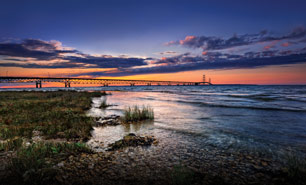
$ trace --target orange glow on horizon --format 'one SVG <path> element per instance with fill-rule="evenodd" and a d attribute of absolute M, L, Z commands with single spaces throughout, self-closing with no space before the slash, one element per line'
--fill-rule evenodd
<path fill-rule="evenodd" d="M 202 75 L 205 74 L 207 79 L 211 78 L 213 84 L 279 84 L 306 84 L 306 75 L 305 71 L 306 67 L 306 63 L 302 63 L 304 64 L 300 64 L 277 66 L 271 66 L 259 68 L 249 69 L 216 70 L 202 70 L 179 72 L 173 73 L 153 74 L 135 75 L 131 76 L 113 77 L 105 77 L 101 76 L 96 78 L 113 79 L 124 79 L 147 80 L 174 81 L 181 81 L 200 82 L 202 79 Z M 35 84 L 33 82 L 32 84 L 18 85 L 19 86 L 9 85 L 3 86 L 2 87 L 0 83 L 0 88 L 21 87 L 28 88 L 26 87 L 32 88 L 31 87 L 35 88 Z M 43 83 L 43 87 L 64 87 L 64 83 Z M 29 74 L 24 70 L 15 76 L 39 76 L 38 71 Z M 101 84 L 70 84 L 74 87 L 95 86 L 101 86 Z M 92 78 L 92 76 L 87 75 L 80 76 L 78 77 Z M 44 73 L 49 70 L 44 69 L 43 72 Z M 54 77 L 53 75 L 50 77 Z"/>

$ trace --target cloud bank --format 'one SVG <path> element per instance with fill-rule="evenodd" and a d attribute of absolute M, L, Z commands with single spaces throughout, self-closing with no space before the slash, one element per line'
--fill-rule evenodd
<path fill-rule="evenodd" d="M 306 62 L 306 27 L 299 27 L 286 34 L 280 35 L 274 35 L 270 32 L 265 30 L 255 34 L 235 35 L 229 38 L 224 38 L 213 36 L 186 36 L 183 40 L 171 41 L 165 44 L 170 47 L 176 45 L 188 48 L 192 50 L 203 50 L 198 55 L 191 52 L 180 54 L 175 50 L 160 52 L 161 55 L 166 55 L 169 57 L 152 58 L 129 57 L 125 55 L 114 56 L 108 55 L 93 55 L 84 53 L 76 49 L 63 46 L 61 42 L 57 41 L 45 41 L 37 39 L 25 39 L 20 42 L 0 43 L 0 67 L 40 68 L 60 68 L 76 68 L 85 69 L 87 68 L 110 69 L 105 72 L 96 72 L 77 74 L 75 76 L 81 75 L 104 76 L 121 76 L 142 74 L 163 73 L 168 73 L 204 69 L 230 69 L 253 68 L 273 65 L 294 64 Z"/>

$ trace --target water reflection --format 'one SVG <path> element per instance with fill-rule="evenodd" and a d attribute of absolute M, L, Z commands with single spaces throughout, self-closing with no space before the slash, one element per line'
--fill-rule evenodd
<path fill-rule="evenodd" d="M 182 146 L 196 150 L 200 150 L 208 146 L 213 146 L 222 149 L 236 148 L 238 150 L 254 150 L 267 151 L 272 150 L 276 151 L 284 149 L 285 151 L 289 147 L 296 147 L 296 150 L 304 150 L 300 146 L 306 142 L 302 137 L 305 127 L 301 125 L 305 117 L 305 113 L 294 112 L 290 111 L 285 114 L 276 110 L 255 109 L 237 108 L 226 105 L 235 99 L 235 103 L 249 106 L 258 100 L 247 100 L 240 102 L 240 97 L 236 98 L 237 94 L 242 97 L 246 96 L 247 92 L 241 91 L 239 93 L 232 89 L 227 90 L 235 96 L 224 96 L 224 92 L 213 92 L 211 89 L 206 92 L 200 91 L 180 93 L 148 92 L 112 92 L 112 95 L 93 99 L 93 105 L 88 114 L 94 117 L 99 117 L 108 116 L 113 114 L 122 115 L 125 108 L 136 105 L 141 106 L 149 106 L 154 109 L 155 121 L 150 123 L 146 122 L 130 125 L 123 125 L 95 128 L 92 134 L 93 136 L 91 141 L 98 141 L 104 144 L 102 148 L 120 139 L 126 134 L 131 132 L 143 135 L 153 135 L 162 142 L 158 147 Z M 100 104 L 106 99 L 107 104 L 116 105 L 103 109 L 99 108 Z M 273 105 L 268 101 L 259 101 L 256 105 L 263 104 L 263 108 Z M 225 104 L 222 106 L 211 106 L 211 104 L 216 104 L 216 102 Z M 287 124 L 293 122 L 297 124 Z M 300 130 L 294 128 L 296 127 L 300 128 Z"/>

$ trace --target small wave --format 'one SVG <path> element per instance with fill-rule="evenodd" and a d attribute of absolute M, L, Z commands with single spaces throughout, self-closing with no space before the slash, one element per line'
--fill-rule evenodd
<path fill-rule="evenodd" d="M 300 112 L 306 112 L 306 110 L 304 109 L 293 109 L 287 108 L 269 107 L 261 107 L 247 106 L 243 106 L 239 105 L 239 106 L 230 105 L 220 104 L 216 104 L 201 102 L 192 102 L 188 101 L 178 100 L 177 102 L 181 103 L 185 103 L 198 105 L 208 107 L 217 107 L 226 108 L 249 109 L 261 110 L 274 111 L 283 111 Z"/>
<path fill-rule="evenodd" d="M 280 99 L 276 97 L 271 97 L 271 95 L 265 94 L 260 94 L 246 95 L 234 94 L 230 94 L 226 96 L 237 98 L 245 98 L 257 100 L 262 101 L 274 101 Z"/>
<path fill-rule="evenodd" d="M 302 99 L 290 98 L 286 97 L 288 98 L 285 98 L 286 100 L 291 101 L 297 102 L 301 102 L 305 103 L 306 101 L 306 100 Z"/>
<path fill-rule="evenodd" d="M 195 132 L 190 130 L 175 128 L 162 126 L 155 126 L 156 129 L 161 129 L 170 131 L 181 134 L 193 136 L 198 137 L 208 137 L 208 133 L 199 132 Z"/>

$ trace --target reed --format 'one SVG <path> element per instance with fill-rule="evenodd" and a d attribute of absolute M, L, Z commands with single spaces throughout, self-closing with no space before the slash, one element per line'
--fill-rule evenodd
<path fill-rule="evenodd" d="M 135 106 L 126 108 L 124 111 L 123 121 L 127 123 L 130 122 L 136 122 L 146 120 L 153 120 L 154 118 L 154 113 L 153 109 L 149 106 L 144 106 L 141 108 L 139 108 L 136 104 Z"/>
<path fill-rule="evenodd" d="M 106 99 L 103 99 L 103 100 L 100 105 L 99 107 L 100 109 L 104 109 L 112 105 L 107 104 Z"/>

